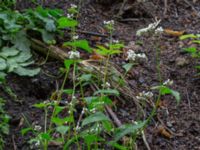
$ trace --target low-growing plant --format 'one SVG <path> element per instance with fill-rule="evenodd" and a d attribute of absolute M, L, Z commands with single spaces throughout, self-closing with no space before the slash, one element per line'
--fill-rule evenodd
<path fill-rule="evenodd" d="M 1 97 L 0 99 L 0 150 L 3 150 L 4 148 L 4 136 L 9 134 L 9 121 L 10 119 L 9 114 L 8 116 L 4 108 L 5 102 Z"/>
<path fill-rule="evenodd" d="M 200 34 L 195 34 L 197 35 L 193 34 L 185 34 L 187 35 L 182 35 L 180 38 L 180 40 L 185 40 L 190 39 L 192 43 L 197 45 L 197 47 L 193 46 L 192 47 L 184 48 L 184 51 L 188 52 L 193 58 L 197 59 L 198 62 L 200 59 L 200 48 L 199 50 L 198 45 L 200 45 Z M 199 71 L 200 71 L 200 65 L 198 64 L 196 64 L 195 68 Z M 199 72 L 198 75 L 200 74 Z"/>

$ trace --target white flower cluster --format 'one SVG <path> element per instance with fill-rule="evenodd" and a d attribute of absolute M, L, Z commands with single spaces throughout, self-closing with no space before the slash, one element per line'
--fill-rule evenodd
<path fill-rule="evenodd" d="M 114 38 L 112 42 L 117 44 L 118 42 L 119 44 L 119 40 L 114 40 Z"/>
<path fill-rule="evenodd" d="M 42 127 L 38 125 L 35 125 L 34 128 L 34 130 L 39 131 L 43 128 Z"/>
<path fill-rule="evenodd" d="M 91 128 L 90 131 L 91 132 L 95 133 L 98 132 L 101 128 L 101 124 L 98 123 L 96 126 L 96 127 Z"/>
<path fill-rule="evenodd" d="M 84 107 L 82 110 L 81 114 L 85 114 L 88 110 L 88 109 Z"/>
<path fill-rule="evenodd" d="M 162 27 L 158 27 L 157 29 L 156 27 L 155 34 L 160 34 L 164 32 L 164 29 Z"/>
<path fill-rule="evenodd" d="M 74 14 L 67 14 L 67 18 L 74 18 Z"/>
<path fill-rule="evenodd" d="M 70 7 L 76 9 L 77 7 L 78 6 L 74 4 L 70 4 Z"/>
<path fill-rule="evenodd" d="M 142 91 L 144 92 L 139 93 L 139 95 L 135 97 L 139 100 L 144 100 L 151 99 L 153 97 L 153 93 L 152 92 L 148 92 Z"/>
<path fill-rule="evenodd" d="M 105 82 L 107 83 L 100 85 L 103 87 L 109 89 L 111 86 L 109 82 Z"/>
<path fill-rule="evenodd" d="M 136 61 L 137 58 L 147 59 L 147 56 L 143 53 L 137 54 L 132 50 L 131 49 L 127 51 L 127 56 L 126 60 Z"/>
<path fill-rule="evenodd" d="M 76 35 L 72 36 L 73 41 L 74 40 L 77 40 L 79 37 L 79 35 Z"/>
<path fill-rule="evenodd" d="M 137 36 L 141 36 L 143 34 L 156 29 L 156 28 L 159 24 L 161 21 L 162 20 L 157 20 L 157 21 L 148 25 L 148 27 L 140 29 L 139 29 L 136 33 Z"/>
<path fill-rule="evenodd" d="M 68 52 L 69 58 L 70 59 L 75 59 L 80 58 L 80 52 L 78 51 L 70 51 Z"/>
<path fill-rule="evenodd" d="M 106 25 L 114 25 L 114 20 L 109 20 L 111 21 L 104 21 L 103 23 Z"/>
<path fill-rule="evenodd" d="M 162 84 L 165 86 L 171 86 L 173 84 L 173 80 L 168 79 Z"/>

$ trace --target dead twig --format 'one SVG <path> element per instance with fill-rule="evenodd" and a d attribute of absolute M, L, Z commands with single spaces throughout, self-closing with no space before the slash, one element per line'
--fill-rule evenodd
<path fill-rule="evenodd" d="M 114 121 L 114 122 L 119 128 L 122 124 L 120 120 L 119 120 L 117 116 L 112 110 L 109 106 L 106 105 L 105 108 L 106 110 Z"/>
<path fill-rule="evenodd" d="M 15 138 L 13 134 L 12 136 L 13 148 L 13 150 L 17 150 L 17 145 L 16 147 Z"/>
<path fill-rule="evenodd" d="M 94 36 L 103 37 L 108 37 L 108 35 L 98 33 L 89 31 L 77 30 L 75 31 L 82 34 L 86 34 Z M 71 31 L 71 29 L 64 29 L 67 31 Z"/>
<path fill-rule="evenodd" d="M 165 18 L 168 10 L 168 0 L 164 0 L 164 10 L 163 15 Z"/>

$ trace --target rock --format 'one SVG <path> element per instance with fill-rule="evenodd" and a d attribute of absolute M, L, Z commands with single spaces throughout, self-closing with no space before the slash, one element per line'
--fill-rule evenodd
<path fill-rule="evenodd" d="M 177 59 L 176 57 L 176 65 L 181 67 L 189 64 L 189 62 L 186 58 L 182 57 L 178 57 Z"/>

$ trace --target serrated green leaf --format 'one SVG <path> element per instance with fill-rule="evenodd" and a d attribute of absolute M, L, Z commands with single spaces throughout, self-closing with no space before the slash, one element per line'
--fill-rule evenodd
<path fill-rule="evenodd" d="M 18 68 L 15 68 L 13 72 L 21 76 L 30 76 L 31 77 L 36 75 L 40 72 L 40 68 L 29 69 L 21 67 L 16 67 Z"/>
<path fill-rule="evenodd" d="M 110 121 L 110 120 L 104 113 L 100 112 L 96 112 L 96 113 L 89 116 L 82 121 L 82 126 L 83 126 L 93 123 L 103 121 Z"/>
<path fill-rule="evenodd" d="M 61 17 L 61 18 L 57 20 L 58 26 L 58 28 L 62 28 L 61 29 L 69 27 L 75 27 L 79 24 L 78 23 L 76 20 L 70 19 L 66 17 Z"/>
<path fill-rule="evenodd" d="M 86 40 L 75 40 L 77 41 L 70 42 L 66 42 L 62 45 L 66 47 L 68 46 L 80 48 L 90 53 L 92 52 L 92 50 L 90 46 L 89 45 L 88 41 Z"/>

